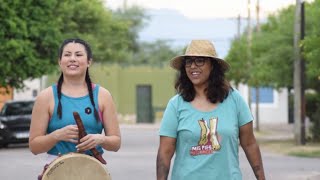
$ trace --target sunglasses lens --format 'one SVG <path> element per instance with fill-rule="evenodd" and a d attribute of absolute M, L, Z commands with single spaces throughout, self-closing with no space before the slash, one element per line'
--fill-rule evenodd
<path fill-rule="evenodd" d="M 206 59 L 202 57 L 186 57 L 185 60 L 185 67 L 191 67 L 194 62 L 195 64 L 195 65 L 199 67 L 204 65 Z"/>

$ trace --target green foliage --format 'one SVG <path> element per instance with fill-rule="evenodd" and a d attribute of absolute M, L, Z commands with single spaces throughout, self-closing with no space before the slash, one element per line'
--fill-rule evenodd
<path fill-rule="evenodd" d="M 292 87 L 293 58 L 293 48 L 292 44 L 286 43 L 285 40 L 290 37 L 283 37 L 274 35 L 277 33 L 266 33 L 262 31 L 261 33 L 255 35 L 253 39 L 252 53 L 254 58 L 253 59 L 253 67 L 251 72 L 253 77 L 248 82 L 248 83 L 255 86 L 270 86 L 275 88 L 286 87 Z"/>
<path fill-rule="evenodd" d="M 313 3 L 309 4 L 305 7 L 306 17 L 306 28 L 307 30 L 305 40 L 303 43 L 304 47 L 307 66 L 307 75 L 310 79 L 309 84 L 312 88 L 316 88 L 319 93 L 320 89 L 319 87 L 320 67 L 320 60 L 319 62 L 320 56 L 320 20 L 319 22 L 320 14 L 320 0 L 315 0 Z"/>
<path fill-rule="evenodd" d="M 241 82 L 246 83 L 252 86 L 270 86 L 275 88 L 286 87 L 290 89 L 293 87 L 293 77 L 294 51 L 293 47 L 295 6 L 290 6 L 268 17 L 267 22 L 261 25 L 261 32 L 253 32 L 251 49 L 252 60 L 248 61 L 247 51 L 247 35 L 245 31 L 239 39 L 235 39 L 232 43 L 231 48 L 226 58 L 232 67 L 229 74 L 231 79 L 237 83 Z M 320 90 L 320 60 L 319 62 L 320 54 L 320 28 L 319 30 L 320 24 L 320 0 L 316 0 L 311 3 L 306 3 L 305 9 L 306 15 L 306 33 L 305 40 L 301 44 L 304 48 L 304 52 L 303 56 L 306 61 L 306 86 L 319 92 Z"/>
<path fill-rule="evenodd" d="M 267 22 L 261 26 L 261 31 L 253 33 L 251 50 L 252 60 L 248 61 L 248 48 L 246 44 L 246 36 L 245 32 L 240 38 L 233 41 L 229 52 L 226 59 L 231 64 L 230 78 L 236 83 L 243 82 L 255 87 L 262 86 L 270 86 L 275 88 L 286 87 L 292 90 L 293 86 L 294 62 L 294 51 L 293 47 L 295 6 L 289 6 L 276 14 L 269 16 Z M 320 0 L 316 0 L 311 3 L 306 3 L 305 10 L 305 16 L 306 22 L 305 31 L 305 40 L 299 43 L 303 50 L 302 56 L 306 62 L 306 89 L 311 89 L 315 91 L 315 95 L 306 94 L 306 115 L 310 118 L 313 123 L 312 133 L 313 135 L 313 140 L 320 141 L 320 100 L 319 96 L 320 92 L 320 32 Z M 290 100 L 289 109 L 291 116 L 293 109 L 293 102 Z"/>
<path fill-rule="evenodd" d="M 319 158 L 320 156 L 320 152 L 319 150 L 316 150 L 312 151 L 302 151 L 296 152 L 296 151 L 289 153 L 289 155 L 301 157 L 315 158 Z"/>
<path fill-rule="evenodd" d="M 130 27 L 125 21 L 122 21 L 113 16 L 111 10 L 105 8 L 102 1 L 96 0 L 70 0 L 66 1 L 60 1 L 60 8 L 56 10 L 59 15 L 61 25 L 60 30 L 63 34 L 63 38 L 80 37 L 88 41 L 91 46 L 94 53 L 94 60 L 100 62 L 113 62 L 121 60 L 124 56 L 120 51 L 126 51 L 130 50 L 130 46 L 132 39 L 129 39 Z"/>
<path fill-rule="evenodd" d="M 277 14 L 269 16 L 267 22 L 261 25 L 261 29 L 259 32 L 255 31 L 252 35 L 252 40 L 250 50 L 248 48 L 247 32 L 244 32 L 241 37 L 233 40 L 230 51 L 228 53 L 226 60 L 231 64 L 231 70 L 228 75 L 236 84 L 241 83 L 245 83 L 255 87 L 262 86 L 270 86 L 275 88 L 286 87 L 292 87 L 293 57 L 293 24 L 294 6 L 287 7 L 289 8 L 284 9 Z M 251 58 L 249 58 L 248 52 L 251 51 Z"/>
<path fill-rule="evenodd" d="M 314 141 L 320 142 L 320 94 L 309 94 L 307 93 L 305 97 L 306 99 L 306 116 L 308 116 L 313 124 L 313 126 L 311 128 L 313 142 Z"/>
<path fill-rule="evenodd" d="M 319 107 L 320 110 L 320 95 L 318 94 L 312 94 L 308 93 L 305 95 L 306 101 L 306 116 L 310 117 L 316 112 Z"/>
<path fill-rule="evenodd" d="M 127 25 L 130 29 L 128 34 L 127 34 L 129 39 L 130 39 L 131 44 L 130 45 L 130 49 L 134 50 L 136 53 L 139 49 L 138 34 L 142 29 L 147 24 L 149 20 L 149 16 L 146 15 L 144 9 L 138 6 L 133 6 L 123 9 L 119 9 L 115 11 L 114 15 L 115 19 L 122 22 Z"/>
<path fill-rule="evenodd" d="M 57 2 L 52 0 L 38 2 L 38 1 L 27 0 L 25 1 L 2 1 L 0 4 L 0 42 L 1 40 L 0 48 L 0 69 L 1 67 L 0 76 L 0 86 L 23 87 L 22 81 L 28 78 L 35 78 L 40 76 L 51 69 L 49 65 L 55 62 L 53 57 L 57 50 L 58 44 L 57 40 L 61 39 L 61 34 L 57 27 L 59 23 L 52 10 L 57 7 Z"/>
<path fill-rule="evenodd" d="M 0 86 L 10 86 L 14 88 L 19 88 L 23 87 L 23 81 L 29 78 L 33 79 L 57 70 L 57 54 L 59 46 L 63 39 L 70 38 L 79 37 L 89 42 L 94 52 L 94 60 L 100 62 L 117 62 L 127 58 L 127 53 L 136 50 L 136 45 L 137 30 L 144 17 L 143 11 L 139 9 L 135 9 L 133 14 L 138 14 L 133 18 L 121 19 L 110 10 L 106 8 L 101 0 L 73 0 L 57 1 L 53 0 L 37 1 L 28 0 L 22 1 L 13 0 L 11 1 L 0 1 L 0 42 L 0 63 L 1 73 Z"/>
<path fill-rule="evenodd" d="M 270 86 L 276 88 L 285 87 L 292 88 L 293 66 L 293 37 L 294 7 L 290 6 L 287 8 L 282 10 L 277 14 L 269 16 L 268 21 L 261 26 L 261 32 L 254 32 L 253 36 L 252 47 L 253 64 L 254 68 L 252 68 L 252 77 L 254 77 L 247 82 L 250 84 L 256 86 Z"/>
<path fill-rule="evenodd" d="M 313 115 L 312 113 L 311 119 L 313 123 L 312 130 L 311 128 L 312 133 L 312 137 L 313 141 L 320 142 L 320 107 L 319 105 L 317 109 L 314 113 Z"/>
<path fill-rule="evenodd" d="M 248 68 L 249 64 L 248 52 L 247 48 L 248 48 L 245 35 L 240 38 L 235 38 L 232 42 L 231 47 L 226 58 L 225 59 L 230 65 L 231 66 L 231 70 L 227 73 L 228 78 L 233 80 L 236 85 L 240 83 L 244 83 L 248 81 L 250 72 Z"/>

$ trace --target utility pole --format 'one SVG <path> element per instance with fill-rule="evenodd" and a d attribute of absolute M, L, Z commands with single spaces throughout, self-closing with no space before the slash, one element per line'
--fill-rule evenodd
<path fill-rule="evenodd" d="M 250 0 L 248 0 L 247 8 L 248 12 L 248 20 L 247 18 L 248 24 L 248 28 L 247 43 L 248 59 L 248 65 L 250 71 L 251 65 L 251 56 L 252 58 L 251 51 L 251 45 L 252 37 L 251 20 L 251 11 L 250 7 L 251 5 Z M 249 85 L 248 86 L 248 103 L 250 110 L 251 108 L 252 101 L 251 96 L 251 89 Z"/>
<path fill-rule="evenodd" d="M 257 32 L 260 32 L 260 5 L 259 0 L 257 0 L 256 5 L 256 20 L 257 24 L 256 28 Z"/>
<path fill-rule="evenodd" d="M 304 38 L 304 1 L 302 4 L 300 0 L 296 0 L 295 20 L 294 31 L 294 58 L 295 56 L 294 65 L 294 108 L 295 138 L 296 144 L 301 145 L 305 145 L 306 142 L 305 137 L 305 104 L 304 89 L 305 91 L 304 82 L 304 75 L 305 63 L 301 55 L 302 48 L 300 48 L 300 40 Z"/>
<path fill-rule="evenodd" d="M 255 100 L 256 108 L 255 112 L 256 116 L 256 131 L 260 131 L 260 126 L 259 109 L 260 95 L 259 91 L 259 87 L 256 87 L 255 90 L 256 99 Z M 256 23 L 257 21 L 256 28 L 256 32 L 259 33 L 260 31 L 260 21 L 259 17 L 260 9 L 259 0 L 257 0 L 256 7 Z"/>
<path fill-rule="evenodd" d="M 123 3 L 123 9 L 126 10 L 127 8 L 127 0 L 124 0 Z"/>
<path fill-rule="evenodd" d="M 239 13 L 237 20 L 237 38 L 239 38 L 240 40 L 241 32 L 241 16 Z"/>

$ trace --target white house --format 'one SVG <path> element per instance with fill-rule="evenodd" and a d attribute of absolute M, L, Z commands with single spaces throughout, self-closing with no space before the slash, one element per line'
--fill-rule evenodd
<path fill-rule="evenodd" d="M 19 100 L 32 99 L 36 97 L 43 88 L 44 90 L 46 79 L 48 77 L 44 76 L 41 78 L 39 78 L 31 80 L 26 80 L 24 81 L 25 87 L 22 89 L 14 89 L 13 94 L 13 100 Z"/>
<path fill-rule="evenodd" d="M 278 91 L 274 89 L 270 88 L 260 88 L 259 92 L 259 103 L 259 120 L 260 124 L 288 124 L 289 120 L 288 105 L 288 90 L 285 88 L 283 88 Z M 242 84 L 240 85 L 239 85 L 238 89 L 246 101 L 248 102 L 249 96 L 249 90 L 248 86 Z M 251 110 L 254 117 L 255 120 L 256 118 L 256 111 L 255 94 L 255 90 L 251 88 L 251 98 L 252 96 Z"/>

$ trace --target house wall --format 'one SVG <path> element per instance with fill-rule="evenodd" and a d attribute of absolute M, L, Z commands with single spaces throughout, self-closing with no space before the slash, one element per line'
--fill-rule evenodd
<path fill-rule="evenodd" d="M 136 89 L 137 85 L 150 85 L 152 90 L 152 105 L 155 113 L 159 113 L 157 119 L 161 119 L 162 113 L 167 104 L 168 100 L 175 94 L 174 83 L 175 76 L 175 71 L 169 67 L 130 66 L 123 67 L 115 64 L 101 64 L 95 63 L 90 68 L 90 74 L 92 81 L 99 84 L 109 90 L 114 98 L 117 110 L 121 115 L 135 116 L 137 104 L 136 99 Z M 273 103 L 260 103 L 260 117 L 260 124 L 281 123 L 288 124 L 288 93 L 284 88 L 280 91 L 273 90 Z M 249 90 L 248 86 L 242 84 L 238 86 L 238 90 L 248 103 L 248 97 Z M 52 85 L 58 78 L 59 73 L 55 75 L 49 75 L 46 86 Z M 251 106 L 252 112 L 255 119 L 255 103 L 253 102 Z"/>
<path fill-rule="evenodd" d="M 289 120 L 288 114 L 288 90 L 284 88 L 283 88 L 278 91 L 277 90 L 273 90 L 273 102 L 271 103 L 259 103 L 259 122 L 262 124 L 287 124 Z M 241 84 L 238 89 L 248 104 L 249 90 L 248 86 Z M 252 101 L 251 106 L 251 111 L 253 115 L 255 120 L 256 120 L 256 103 Z"/>
<path fill-rule="evenodd" d="M 118 111 L 123 114 L 136 114 L 136 87 L 139 85 L 150 85 L 152 90 L 152 103 L 154 108 L 158 109 L 165 108 L 169 99 L 175 94 L 174 85 L 175 72 L 169 68 L 141 66 L 136 67 L 132 66 L 125 67 L 121 67 L 117 65 L 111 65 L 103 66 L 95 65 L 91 71 L 92 79 L 96 82 L 100 84 L 109 90 L 113 96 L 116 102 Z"/>
<path fill-rule="evenodd" d="M 89 71 L 91 78 L 93 82 L 99 84 L 110 91 L 114 99 L 116 106 L 118 112 L 123 115 L 135 116 L 136 112 L 137 103 L 136 96 L 136 87 L 139 85 L 150 85 L 152 92 L 152 104 L 155 115 L 160 114 L 165 108 L 169 100 L 175 93 L 174 85 L 175 71 L 169 67 L 161 67 L 139 66 L 125 66 L 125 67 L 114 64 L 103 64 L 95 63 L 90 67 Z M 60 73 L 52 75 L 48 77 L 47 87 L 48 86 L 56 82 Z"/>
<path fill-rule="evenodd" d="M 41 90 L 45 88 L 46 76 L 43 76 L 43 77 L 30 80 L 25 80 L 24 83 L 25 87 L 22 89 L 14 89 L 13 94 L 13 99 L 15 100 L 19 100 L 32 99 L 36 97 L 39 93 Z"/>

